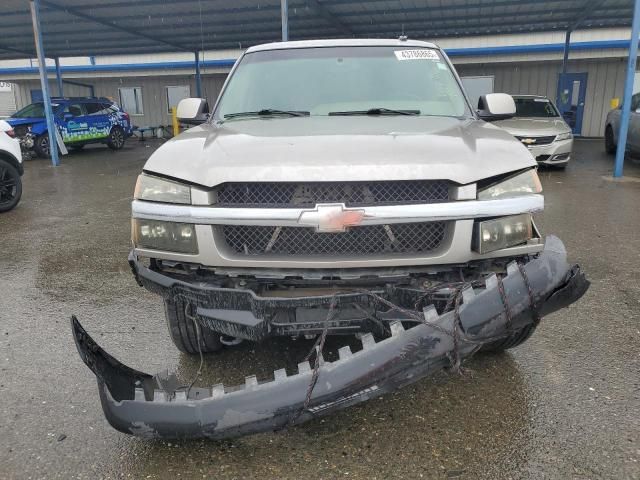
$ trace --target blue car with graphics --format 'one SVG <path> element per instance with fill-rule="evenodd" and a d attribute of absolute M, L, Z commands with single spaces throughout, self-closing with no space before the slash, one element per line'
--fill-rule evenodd
<path fill-rule="evenodd" d="M 66 146 L 72 149 L 79 149 L 89 143 L 103 143 L 115 151 L 123 148 L 126 138 L 132 135 L 132 127 L 129 115 L 116 104 L 107 98 L 85 97 L 61 98 L 54 96 L 51 100 L 56 125 Z M 23 148 L 28 149 L 32 148 L 38 156 L 49 157 L 50 148 L 43 102 L 36 102 L 25 107 L 14 114 L 6 120 L 14 129 L 16 137 L 20 138 Z"/>

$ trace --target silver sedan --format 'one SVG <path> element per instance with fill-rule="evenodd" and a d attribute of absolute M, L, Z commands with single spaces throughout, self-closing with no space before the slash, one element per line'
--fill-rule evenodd
<path fill-rule="evenodd" d="M 543 164 L 561 168 L 565 168 L 570 159 L 573 145 L 573 137 L 570 126 L 565 122 L 555 106 L 546 96 L 521 95 L 513 97 L 516 104 L 516 115 L 512 118 L 494 122 L 494 124 L 502 128 L 517 138 L 528 148 L 539 164 Z"/>

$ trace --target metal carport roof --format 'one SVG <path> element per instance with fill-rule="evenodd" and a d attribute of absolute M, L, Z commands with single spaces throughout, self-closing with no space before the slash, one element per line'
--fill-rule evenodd
<path fill-rule="evenodd" d="M 207 50 L 243 47 L 281 39 L 280 0 L 140 0 L 136 1 L 106 0 L 41 0 L 40 18 L 47 57 L 84 56 L 112 54 Z M 289 0 L 289 35 L 291 39 L 350 37 L 396 37 L 403 32 L 412 38 L 424 38 L 566 30 L 579 20 L 582 27 L 630 26 L 633 10 L 633 0 L 317 0 Z M 0 9 L 0 59 L 35 57 L 34 39 L 28 0 L 3 0 Z"/>

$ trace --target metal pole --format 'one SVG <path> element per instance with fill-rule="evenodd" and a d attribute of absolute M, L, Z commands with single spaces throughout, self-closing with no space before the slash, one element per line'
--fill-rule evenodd
<path fill-rule="evenodd" d="M 623 100 L 617 146 L 614 173 L 613 177 L 621 177 L 623 174 L 623 169 L 627 138 L 628 129 L 630 120 L 631 98 L 633 93 L 633 89 L 638 49 L 638 43 L 640 32 L 640 0 L 635 0 L 634 12 L 626 76 Z"/>
<path fill-rule="evenodd" d="M 196 95 L 198 98 L 202 98 L 202 89 L 201 76 L 199 58 L 199 53 L 197 50 L 195 53 L 195 69 L 196 91 Z"/>
<path fill-rule="evenodd" d="M 562 68 L 562 73 L 565 74 L 567 73 L 567 68 L 569 56 L 570 46 L 571 30 L 568 30 L 566 33 L 563 59 Z"/>
<path fill-rule="evenodd" d="M 281 17 L 282 37 L 282 41 L 288 41 L 289 36 L 288 33 L 288 0 L 281 0 Z"/>
<path fill-rule="evenodd" d="M 53 166 L 58 166 L 59 162 L 55 120 L 53 114 L 49 92 L 46 66 L 46 62 L 40 26 L 40 0 L 30 0 L 30 6 L 35 43 L 38 60 L 38 65 L 42 91 L 49 141 L 51 159 Z"/>
<path fill-rule="evenodd" d="M 64 96 L 63 89 L 63 83 L 62 79 L 60 66 L 59 59 L 57 56 L 55 59 L 55 65 L 56 75 L 58 94 L 59 98 Z"/>

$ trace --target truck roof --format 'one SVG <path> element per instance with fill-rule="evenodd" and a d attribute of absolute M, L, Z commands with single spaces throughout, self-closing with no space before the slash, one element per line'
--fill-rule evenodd
<path fill-rule="evenodd" d="M 247 53 L 262 51 L 286 49 L 309 48 L 336 47 L 351 47 L 374 46 L 410 47 L 433 48 L 440 48 L 436 45 L 428 42 L 416 40 L 384 39 L 328 39 L 324 40 L 311 40 L 280 42 L 276 42 L 253 46 L 247 49 Z"/>

